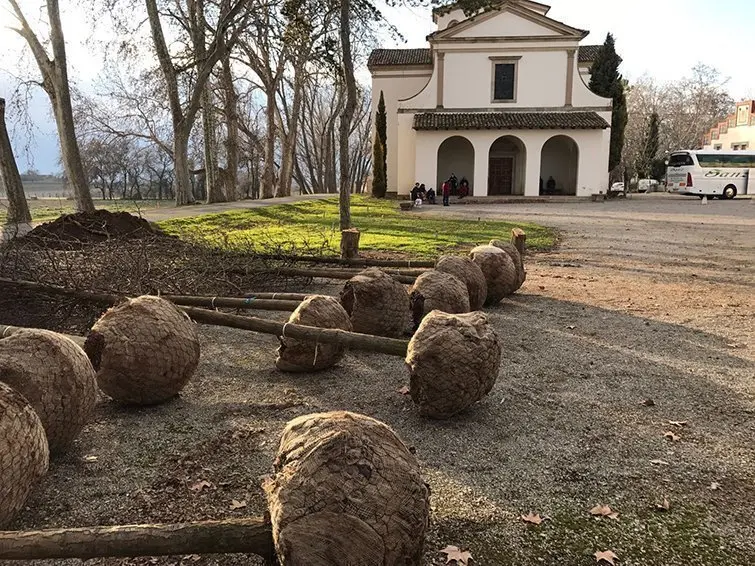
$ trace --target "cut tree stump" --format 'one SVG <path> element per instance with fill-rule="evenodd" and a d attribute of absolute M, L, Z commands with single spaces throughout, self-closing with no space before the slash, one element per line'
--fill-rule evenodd
<path fill-rule="evenodd" d="M 79 558 L 83 560 L 101 557 L 126 557 L 232 553 L 250 553 L 262 556 L 271 565 L 275 555 L 270 522 L 260 517 L 190 523 L 102 526 L 65 529 L 50 529 L 34 531 L 0 531 L 0 559 L 21 560 Z"/>
<path fill-rule="evenodd" d="M 348 259 L 358 258 L 359 254 L 359 245 L 360 233 L 358 229 L 354 228 L 350 228 L 341 231 L 341 240 L 340 244 L 341 258 Z"/>
<path fill-rule="evenodd" d="M 522 258 L 524 258 L 526 246 L 526 233 L 522 229 L 518 228 L 513 228 L 511 235 L 511 241 L 519 252 Z"/>

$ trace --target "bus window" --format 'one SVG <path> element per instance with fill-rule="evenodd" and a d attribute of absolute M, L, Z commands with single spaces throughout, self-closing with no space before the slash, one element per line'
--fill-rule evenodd
<path fill-rule="evenodd" d="M 668 166 L 671 167 L 694 166 L 694 162 L 690 154 L 686 153 L 677 153 L 675 154 L 671 154 L 669 158 Z"/>

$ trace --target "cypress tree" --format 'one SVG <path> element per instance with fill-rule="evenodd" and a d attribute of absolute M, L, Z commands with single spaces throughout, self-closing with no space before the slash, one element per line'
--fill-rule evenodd
<path fill-rule="evenodd" d="M 383 170 L 383 181 L 386 186 L 381 196 L 384 196 L 387 186 L 387 117 L 383 91 L 381 90 L 376 116 L 376 133 L 382 147 L 382 157 L 381 161 L 375 161 L 374 167 L 376 167 L 380 164 Z"/>
<path fill-rule="evenodd" d="M 624 132 L 628 118 L 624 82 L 618 70 L 621 60 L 615 49 L 615 40 L 610 32 L 597 54 L 591 70 L 590 89 L 600 96 L 613 98 L 613 108 L 611 128 L 611 139 L 609 159 L 609 172 L 620 164 L 624 141 Z"/>
<path fill-rule="evenodd" d="M 646 178 L 652 175 L 653 170 L 659 147 L 659 117 L 657 113 L 653 112 L 650 118 L 644 141 L 644 145 L 642 157 L 642 175 Z"/>
<path fill-rule="evenodd" d="M 377 198 L 381 198 L 385 197 L 387 188 L 386 185 L 385 168 L 380 165 L 385 163 L 385 156 L 383 146 L 378 136 L 376 136 L 373 146 L 373 168 L 372 191 L 372 195 Z"/>

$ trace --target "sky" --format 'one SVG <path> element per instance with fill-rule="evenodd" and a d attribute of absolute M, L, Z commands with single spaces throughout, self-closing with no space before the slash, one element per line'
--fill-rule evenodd
<path fill-rule="evenodd" d="M 716 68 L 728 79 L 727 88 L 735 99 L 755 98 L 755 75 L 752 71 L 750 40 L 755 21 L 755 1 L 745 0 L 646 0 L 540 0 L 553 6 L 548 16 L 572 26 L 591 31 L 582 44 L 601 44 L 609 31 L 614 35 L 618 52 L 623 59 L 621 71 L 630 81 L 646 74 L 660 81 L 673 81 L 689 74 L 693 66 L 701 62 Z M 97 40 L 106 37 L 107 31 L 101 24 L 93 36 L 91 23 L 94 18 L 101 23 L 101 17 L 82 7 L 87 0 L 70 0 L 62 3 L 62 17 L 69 59 L 69 75 L 83 91 L 93 85 L 102 69 L 101 49 L 97 48 Z M 47 96 L 36 88 L 29 105 L 29 114 L 34 125 L 31 138 L 26 130 L 16 124 L 10 107 L 7 111 L 16 156 L 21 172 L 33 167 L 43 173 L 59 172 L 57 138 Z M 18 76 L 28 77 L 34 71 L 34 64 L 17 34 L 7 28 L 15 23 L 5 0 L 0 0 L 0 96 L 11 101 Z M 384 47 L 426 47 L 425 37 L 434 30 L 430 8 L 385 8 L 386 18 L 397 27 L 406 40 L 402 43 L 386 36 Z M 20 0 L 37 29 L 44 29 L 40 13 L 41 0 Z M 359 77 L 369 81 L 369 74 L 363 69 Z"/>

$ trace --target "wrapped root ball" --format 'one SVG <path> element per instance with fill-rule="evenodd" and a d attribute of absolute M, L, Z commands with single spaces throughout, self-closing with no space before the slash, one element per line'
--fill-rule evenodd
<path fill-rule="evenodd" d="M 470 311 L 469 296 L 466 285 L 459 279 L 453 275 L 435 270 L 431 270 L 420 275 L 410 290 L 410 302 L 415 328 L 418 327 L 425 315 L 435 309 L 448 313 L 464 313 Z"/>
<path fill-rule="evenodd" d="M 409 319 L 409 295 L 403 285 L 378 268 L 367 268 L 346 282 L 340 294 L 340 302 L 349 315 L 354 332 L 390 337 L 401 337 L 408 327 Z"/>
<path fill-rule="evenodd" d="M 38 480 L 47 472 L 49 461 L 48 444 L 43 426 L 35 411 L 23 396 L 7 385 L 0 383 L 0 528 L 4 528 L 24 505 L 30 492 Z"/>
<path fill-rule="evenodd" d="M 490 241 L 490 245 L 499 248 L 509 255 L 516 267 L 517 273 L 518 289 L 522 286 L 526 279 L 526 271 L 524 265 L 523 258 L 519 251 L 513 243 L 495 239 Z"/>
<path fill-rule="evenodd" d="M 420 564 L 429 516 L 429 491 L 421 476 L 417 460 L 391 429 L 377 420 L 350 412 L 339 411 L 301 416 L 289 422 L 283 432 L 275 463 L 275 475 L 264 482 L 273 529 L 273 537 L 278 558 L 283 566 L 407 566 Z"/>
<path fill-rule="evenodd" d="M 419 328 L 410 341 L 406 360 L 410 374 L 410 395 L 419 408 L 422 415 L 434 418 L 448 418 L 466 409 L 484 397 L 494 386 L 499 372 L 502 350 L 497 335 L 482 311 L 456 315 L 433 311 L 425 317 Z"/>
<path fill-rule="evenodd" d="M 516 267 L 513 261 L 504 251 L 496 247 L 487 245 L 473 248 L 470 252 L 470 256 L 481 269 L 486 278 L 487 288 L 486 305 L 494 305 L 500 302 L 502 298 L 511 294 L 517 289 L 518 279 Z"/>
<path fill-rule="evenodd" d="M 470 306 L 470 310 L 480 310 L 484 304 L 487 294 L 487 285 L 484 274 L 478 265 L 470 257 L 446 255 L 440 257 L 436 263 L 435 270 L 453 275 L 465 283 L 468 293 Z"/>
<path fill-rule="evenodd" d="M 97 379 L 101 390 L 118 402 L 145 405 L 159 403 L 177 395 L 192 376 L 198 364 L 200 352 L 199 338 L 195 324 L 170 302 L 155 296 L 142 296 L 135 299 L 130 299 L 109 309 L 95 324 L 86 341 L 85 348 L 97 372 Z"/>
<path fill-rule="evenodd" d="M 337 344 L 327 344 L 304 340 L 281 337 L 276 367 L 282 371 L 297 372 L 315 371 L 325 369 L 333 366 L 342 358 L 345 350 L 344 346 Z M 337 299 L 329 296 L 314 295 L 306 298 L 290 316 L 288 322 L 300 325 L 351 331 L 352 326 L 348 315 Z"/>
<path fill-rule="evenodd" d="M 0 380 L 19 392 L 32 406 L 43 424 L 51 453 L 60 453 L 67 449 L 90 418 L 97 399 L 97 385 L 95 373 L 85 352 L 69 338 L 47 330 L 23 329 L 0 341 Z"/>

